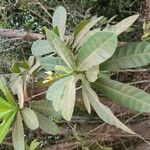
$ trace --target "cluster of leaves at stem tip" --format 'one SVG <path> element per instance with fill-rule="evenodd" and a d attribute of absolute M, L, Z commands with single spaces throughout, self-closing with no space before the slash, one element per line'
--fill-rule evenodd
<path fill-rule="evenodd" d="M 139 15 L 134 15 L 129 17 L 114 25 L 109 25 L 109 20 L 104 28 L 105 17 L 94 17 L 88 20 L 82 20 L 77 26 L 71 36 L 65 36 L 66 18 L 66 11 L 64 7 L 60 6 L 55 10 L 52 21 L 53 26 L 53 30 L 46 30 L 46 40 L 39 40 L 33 43 L 32 48 L 32 53 L 37 57 L 40 62 L 42 67 L 47 71 L 50 72 L 49 76 L 49 80 L 51 80 L 54 72 L 62 75 L 49 87 L 46 95 L 46 99 L 52 101 L 55 111 L 60 111 L 65 120 L 70 121 L 73 113 L 76 97 L 76 91 L 77 85 L 82 86 L 82 95 L 84 103 L 88 113 L 91 113 L 91 105 L 100 118 L 107 123 L 115 126 L 127 132 L 134 134 L 136 134 L 126 126 L 119 120 L 117 119 L 109 108 L 101 103 L 95 91 L 99 92 L 113 101 L 131 109 L 142 112 L 150 112 L 150 95 L 147 93 L 137 88 L 111 79 L 109 75 L 109 71 L 117 71 L 121 69 L 141 67 L 150 64 L 150 43 L 144 41 L 142 42 L 133 42 L 121 46 L 117 46 L 117 36 L 119 35 L 135 22 Z M 94 29 L 92 28 L 97 24 L 98 28 Z M 77 84 L 77 82 L 82 84 Z"/>
<path fill-rule="evenodd" d="M 32 141 L 30 145 L 25 144 L 24 131 L 23 121 L 30 130 L 34 130 L 38 128 L 39 127 L 40 128 L 47 133 L 52 134 L 57 134 L 60 132 L 58 127 L 54 121 L 54 119 L 60 116 L 59 114 L 55 112 L 50 101 L 42 100 L 29 102 L 29 106 L 25 105 L 24 105 L 26 97 L 28 97 L 27 92 L 27 86 L 26 84 L 28 80 L 35 70 L 36 71 L 39 67 L 40 65 L 38 61 L 32 56 L 31 55 L 28 62 L 26 61 L 19 62 L 17 63 L 13 63 L 11 68 L 10 69 L 11 72 L 10 77 L 10 83 L 8 87 L 7 83 L 3 76 L 0 79 L 0 133 L 0 143 L 2 143 L 8 132 L 12 129 L 12 137 L 13 145 L 15 150 L 35 150 L 38 146 L 40 143 L 36 141 L 36 139 Z M 16 100 L 15 95 L 17 95 L 18 99 L 17 98 L 18 102 Z"/>

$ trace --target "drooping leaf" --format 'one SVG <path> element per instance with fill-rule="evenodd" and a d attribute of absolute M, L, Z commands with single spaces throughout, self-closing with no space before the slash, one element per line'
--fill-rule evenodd
<path fill-rule="evenodd" d="M 137 111 L 144 112 L 150 112 L 150 95 L 142 90 L 139 89 L 135 87 L 116 81 L 111 80 L 111 79 L 101 77 L 94 83 L 92 83 L 93 88 L 97 89 L 96 90 L 101 92 L 106 96 L 112 100 L 122 105 L 131 109 L 133 109 Z"/>
<path fill-rule="evenodd" d="M 108 29 L 105 29 L 111 31 L 117 34 L 118 35 L 125 31 L 136 21 L 139 16 L 140 15 L 133 15 L 129 17 L 128 17 L 125 19 L 121 21 L 115 25 L 112 25 L 108 26 Z"/>
<path fill-rule="evenodd" d="M 60 116 L 60 114 L 57 113 L 59 112 L 55 112 L 54 107 L 53 109 L 52 101 L 44 100 L 40 100 L 38 101 L 33 101 L 30 103 L 30 107 L 34 110 L 43 114 L 46 116 L 50 116 L 57 117 L 59 115 Z"/>
<path fill-rule="evenodd" d="M 86 78 L 91 82 L 97 81 L 95 80 L 98 78 L 99 70 L 99 65 L 95 66 L 94 66 L 87 70 L 86 73 Z"/>
<path fill-rule="evenodd" d="M 23 84 L 23 80 L 21 76 L 16 75 L 16 77 L 14 74 L 14 77 L 12 77 L 10 85 L 10 87 L 14 95 L 17 95 L 18 99 L 19 107 L 22 108 L 23 108 L 24 102 L 24 97 Z"/>
<path fill-rule="evenodd" d="M 38 118 L 37 117 L 35 113 L 31 108 L 25 107 L 24 107 L 21 112 L 22 112 L 22 116 L 24 121 L 28 128 L 31 128 L 29 129 L 34 130 L 38 128 L 39 126 Z"/>
<path fill-rule="evenodd" d="M 92 27 L 93 27 L 105 17 L 102 16 L 100 17 L 99 17 L 95 19 L 96 18 L 92 19 L 91 20 L 91 21 L 85 25 L 83 29 L 78 33 L 72 46 L 73 49 L 78 45 L 83 38 L 89 31 Z"/>
<path fill-rule="evenodd" d="M 68 76 L 61 79 L 55 82 L 49 87 L 46 95 L 46 99 L 48 100 L 52 100 L 53 106 L 55 110 L 56 111 L 60 111 L 61 109 L 61 102 L 62 98 L 61 97 L 64 91 L 64 88 L 69 84 L 73 77 L 72 75 L 70 76 Z"/>
<path fill-rule="evenodd" d="M 14 113 L 8 113 L 10 114 L 4 117 L 4 121 L 1 125 L 0 123 L 0 143 L 2 143 L 9 130 L 10 127 L 15 116 L 16 112 L 12 112 Z"/>
<path fill-rule="evenodd" d="M 86 82 L 84 82 L 85 84 L 86 94 L 92 106 L 100 118 L 107 123 L 111 125 L 113 125 L 123 130 L 132 134 L 133 134 L 135 133 L 126 126 L 119 120 L 117 119 L 109 108 L 101 103 L 99 100 L 97 95 L 95 91 L 92 89 L 91 88 Z"/>
<path fill-rule="evenodd" d="M 73 113 L 75 103 L 76 89 L 75 78 L 72 74 L 70 81 L 69 82 L 65 87 L 62 94 L 61 99 L 61 108 L 62 116 L 63 116 L 65 120 L 70 121 Z"/>
<path fill-rule="evenodd" d="M 16 119 L 13 126 L 12 130 L 12 134 L 13 144 L 15 150 L 24 150 L 25 148 L 24 136 L 24 132 L 22 120 L 21 115 L 19 110 L 16 116 Z"/>
<path fill-rule="evenodd" d="M 98 32 L 90 37 L 80 48 L 78 52 L 77 58 L 77 62 L 78 70 L 82 71 L 87 70 L 93 66 L 98 65 L 103 62 L 105 61 L 112 56 L 115 51 L 117 44 L 117 37 L 114 33 L 108 32 Z"/>
<path fill-rule="evenodd" d="M 83 81 L 82 82 L 82 93 L 84 104 L 89 114 L 90 112 L 91 114 L 91 109 L 90 102 L 89 98 L 87 94 L 88 91 L 87 91 L 85 86 L 87 86 L 85 85 L 89 83 L 83 83 L 88 81 L 85 80 Z"/>
<path fill-rule="evenodd" d="M 59 35 L 62 41 L 64 40 L 64 37 L 66 25 L 67 13 L 65 8 L 61 6 L 59 6 L 55 11 L 52 19 L 52 23 L 54 28 L 57 26 L 58 27 Z"/>
<path fill-rule="evenodd" d="M 55 124 L 52 119 L 45 116 L 38 112 L 35 112 L 38 118 L 39 122 L 39 126 L 44 132 L 55 135 L 60 133 L 60 131 L 57 125 L 56 126 L 56 122 Z"/>
<path fill-rule="evenodd" d="M 48 40 L 38 40 L 34 42 L 33 43 L 31 49 L 33 55 L 38 56 L 40 56 L 48 54 L 54 52 L 54 50 L 52 46 L 51 45 Z"/>
<path fill-rule="evenodd" d="M 59 55 L 68 66 L 69 67 L 73 69 L 74 69 L 76 68 L 75 61 L 74 57 L 71 51 L 65 44 L 66 43 L 63 43 L 57 35 L 53 32 L 49 30 L 48 29 L 46 33 L 47 37 L 47 38 L 50 43 L 53 47 L 55 52 Z"/>
<path fill-rule="evenodd" d="M 55 68 L 59 66 L 60 67 L 65 67 L 63 66 L 67 67 L 64 61 L 60 58 L 51 56 L 46 56 L 48 57 L 44 57 L 40 59 L 41 64 L 45 70 L 46 69 L 48 71 L 54 71 L 57 69 Z"/>
<path fill-rule="evenodd" d="M 112 71 L 120 69 L 130 68 L 134 68 L 142 66 L 147 65 L 150 63 L 150 43 L 148 42 L 134 42 L 126 45 L 120 46 L 119 46 L 114 54 L 110 59 L 105 62 L 100 66 L 101 70 L 110 70 Z"/>
<path fill-rule="evenodd" d="M 0 77 L 0 89 L 4 94 L 7 100 L 11 105 L 16 106 L 16 104 L 13 97 L 10 92 L 8 88 L 7 87 L 5 79 L 2 77 Z"/>

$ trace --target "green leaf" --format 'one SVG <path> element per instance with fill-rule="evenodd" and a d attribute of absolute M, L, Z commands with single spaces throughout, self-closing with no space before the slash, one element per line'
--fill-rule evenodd
<path fill-rule="evenodd" d="M 94 66 L 87 70 L 86 73 L 86 78 L 91 82 L 97 81 L 95 80 L 98 78 L 99 70 L 99 65 L 95 66 Z"/>
<path fill-rule="evenodd" d="M 24 130 L 21 116 L 20 111 L 18 111 L 15 122 L 14 123 L 12 130 L 12 134 L 13 144 L 15 150 L 24 150 L 25 149 L 24 134 Z"/>
<path fill-rule="evenodd" d="M 35 150 L 40 144 L 36 139 L 32 141 L 30 145 L 29 150 Z"/>
<path fill-rule="evenodd" d="M 102 16 L 97 18 L 91 19 L 91 21 L 90 22 L 86 24 L 82 30 L 78 33 L 72 46 L 73 49 L 77 46 L 84 37 L 89 31 L 91 28 L 95 26 L 98 22 L 102 21 L 104 17 Z"/>
<path fill-rule="evenodd" d="M 84 85 L 86 92 L 86 94 L 88 98 L 89 99 L 92 106 L 95 110 L 98 115 L 102 120 L 111 125 L 113 125 L 123 130 L 132 134 L 136 134 L 126 126 L 119 120 L 117 119 L 109 108 L 101 103 L 99 100 L 97 95 L 93 89 L 91 89 L 91 87 L 85 82 L 84 81 L 85 85 L 84 83 L 85 87 Z"/>
<path fill-rule="evenodd" d="M 86 37 L 83 37 L 80 41 L 80 42 L 77 47 L 76 49 L 78 50 L 90 37 L 98 32 L 100 32 L 100 28 L 96 29 L 94 29 L 88 32 L 85 36 Z"/>
<path fill-rule="evenodd" d="M 6 100 L 1 97 L 0 98 L 0 112 L 2 112 L 4 110 L 10 109 L 12 107 Z"/>
<path fill-rule="evenodd" d="M 14 113 L 11 113 L 8 115 L 4 117 L 4 121 L 1 125 L 0 123 L 0 142 L 1 144 L 7 134 L 11 125 L 16 113 L 17 112 L 12 112 Z"/>
<path fill-rule="evenodd" d="M 64 40 L 64 37 L 66 25 L 67 13 L 65 8 L 61 6 L 59 6 L 55 11 L 52 19 L 52 23 L 54 28 L 57 26 L 59 31 L 59 35 L 62 41 Z"/>
<path fill-rule="evenodd" d="M 97 89 L 96 90 L 101 92 L 106 96 L 112 100 L 122 105 L 131 109 L 133 109 L 137 111 L 144 112 L 150 112 L 150 95 L 147 93 L 135 87 L 123 83 L 117 82 L 119 81 L 114 81 L 110 79 L 101 77 L 94 83 L 92 83 L 93 88 Z"/>
<path fill-rule="evenodd" d="M 46 32 L 47 38 L 50 43 L 54 48 L 55 52 L 59 55 L 68 66 L 69 67 L 72 69 L 75 69 L 76 68 L 75 61 L 74 57 L 71 51 L 65 44 L 66 43 L 63 43 L 57 35 L 53 32 L 49 30 Z"/>
<path fill-rule="evenodd" d="M 46 95 L 46 99 L 48 100 L 52 100 L 53 106 L 55 110 L 56 111 L 60 111 L 61 109 L 61 102 L 62 98 L 61 97 L 64 91 L 64 88 L 69 84 L 73 77 L 74 76 L 68 76 L 66 77 L 65 77 L 55 82 L 49 87 Z"/>
<path fill-rule="evenodd" d="M 108 60 L 102 64 L 101 63 L 100 69 L 103 70 L 110 70 L 112 71 L 127 68 L 134 68 L 142 66 L 147 65 L 150 63 L 150 43 L 148 42 L 138 42 L 134 43 L 134 42 L 132 43 L 118 47 L 116 51 L 112 57 Z"/>
<path fill-rule="evenodd" d="M 117 34 L 118 35 L 127 30 L 128 28 L 129 27 L 136 21 L 139 16 L 140 15 L 133 15 L 129 17 L 128 17 L 125 19 L 116 24 L 117 25 L 112 25 L 108 26 L 108 29 L 105 29 L 111 31 Z"/>
<path fill-rule="evenodd" d="M 91 21 L 89 20 L 81 20 L 80 22 L 76 27 L 74 33 L 75 38 L 81 30 Z"/>
<path fill-rule="evenodd" d="M 51 56 L 47 56 L 47 57 L 40 58 L 40 61 L 43 68 L 48 71 L 54 71 L 57 69 L 55 68 L 59 66 L 60 67 L 64 67 L 65 66 L 66 68 L 66 65 L 64 61 L 60 58 Z"/>
<path fill-rule="evenodd" d="M 40 100 L 38 101 L 33 101 L 30 103 L 30 107 L 34 110 L 43 114 L 47 116 L 51 116 L 56 117 L 59 115 L 57 111 L 56 113 L 53 107 L 52 102 L 47 100 Z"/>
<path fill-rule="evenodd" d="M 13 97 L 10 92 L 8 88 L 7 87 L 5 79 L 2 77 L 0 77 L 0 89 L 3 93 L 5 96 L 7 100 L 11 105 L 16 106 L 16 104 Z"/>
<path fill-rule="evenodd" d="M 34 130 L 38 128 L 39 126 L 38 118 L 37 117 L 35 113 L 31 108 L 25 107 L 24 107 L 21 112 L 22 112 L 22 116 L 24 121 L 28 128 L 31 128 L 29 129 Z"/>
<path fill-rule="evenodd" d="M 83 81 L 82 82 L 82 93 L 84 104 L 89 114 L 90 112 L 91 114 L 91 109 L 90 102 L 87 92 L 88 92 L 86 88 L 86 84 L 88 84 L 86 80 L 85 80 Z"/>
<path fill-rule="evenodd" d="M 75 77 L 72 75 L 70 80 L 69 82 L 65 87 L 62 94 L 61 99 L 61 108 L 62 116 L 63 116 L 65 120 L 70 121 L 73 113 L 75 103 L 76 89 L 75 81 Z"/>
<path fill-rule="evenodd" d="M 98 65 L 103 62 L 105 61 L 112 56 L 115 51 L 117 44 L 117 37 L 114 33 L 108 32 L 98 32 L 90 37 L 80 48 L 77 57 L 77 62 L 78 70 L 81 71 L 87 70 L 93 66 Z"/>
<path fill-rule="evenodd" d="M 40 113 L 36 112 L 35 112 L 38 118 L 39 122 L 39 126 L 44 132 L 55 135 L 60 133 L 60 131 L 57 125 L 56 126 L 56 122 L 55 124 L 52 119 L 45 116 Z"/>
<path fill-rule="evenodd" d="M 48 40 L 38 40 L 34 42 L 33 43 L 31 49 L 33 55 L 38 56 L 40 56 L 48 54 L 54 52 L 54 50 L 52 46 L 51 45 Z"/>

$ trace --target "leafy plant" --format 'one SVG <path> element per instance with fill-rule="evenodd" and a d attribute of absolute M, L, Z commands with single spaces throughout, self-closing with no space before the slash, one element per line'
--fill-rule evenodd
<path fill-rule="evenodd" d="M 50 134 L 57 134 L 59 133 L 59 129 L 54 120 L 56 117 L 60 117 L 61 116 L 57 114 L 52 107 L 52 106 L 51 102 L 44 100 L 39 101 L 31 102 L 29 107 L 25 107 L 24 105 L 20 105 L 20 94 L 24 100 L 24 95 L 22 89 L 22 85 L 19 90 L 14 94 L 18 94 L 18 100 L 19 106 L 13 96 L 13 95 L 7 87 L 5 79 L 1 77 L 0 80 L 0 96 L 1 94 L 0 101 L 0 143 L 2 143 L 5 137 L 9 131 L 12 125 L 12 137 L 14 148 L 16 150 L 25 150 L 24 129 L 22 120 L 26 125 L 26 126 L 32 130 L 34 130 L 38 128 L 39 127 L 44 131 Z M 37 147 L 37 143 L 33 144 L 30 145 L 29 149 L 34 149 Z M 18 81 L 16 84 L 15 82 L 15 86 L 20 85 Z M 21 80 L 20 78 L 18 79 L 17 77 L 17 80 Z M 51 110 L 49 109 L 51 106 Z"/>
<path fill-rule="evenodd" d="M 109 98 L 113 100 L 126 107 L 142 112 L 150 112 L 150 95 L 141 90 L 129 85 L 115 81 L 111 80 L 107 75 L 106 77 L 106 72 L 119 70 L 120 69 L 130 68 L 134 68 L 150 64 L 150 43 L 144 42 L 131 43 L 121 46 L 117 46 L 117 36 L 124 32 L 128 27 L 132 25 L 139 15 L 134 15 L 127 18 L 115 25 L 111 25 L 107 24 L 105 28 L 92 29 L 98 22 L 100 27 L 102 25 L 102 21 L 104 17 L 93 18 L 88 21 L 82 21 L 76 28 L 73 34 L 69 38 L 64 35 L 64 31 L 65 23 L 66 19 L 62 21 L 59 16 L 66 15 L 63 7 L 59 6 L 54 13 L 53 20 L 58 20 L 54 23 L 53 21 L 53 28 L 58 27 L 59 34 L 56 33 L 55 30 L 46 30 L 46 40 L 39 40 L 33 43 L 32 49 L 32 53 L 39 58 L 41 64 L 46 71 L 51 71 L 56 72 L 63 75 L 49 87 L 46 95 L 46 99 L 51 100 L 53 104 L 55 111 L 60 111 L 64 119 L 70 121 L 72 116 L 75 104 L 76 94 L 76 87 L 78 81 L 81 81 L 83 100 L 86 108 L 89 113 L 91 113 L 91 106 L 93 107 L 100 118 L 107 123 L 108 123 L 122 129 L 127 132 L 134 134 L 136 134 L 126 126 L 119 120 L 117 119 L 109 108 L 101 103 L 96 93 L 93 89 L 103 94 Z M 50 79 L 53 80 L 53 75 L 52 73 Z"/>

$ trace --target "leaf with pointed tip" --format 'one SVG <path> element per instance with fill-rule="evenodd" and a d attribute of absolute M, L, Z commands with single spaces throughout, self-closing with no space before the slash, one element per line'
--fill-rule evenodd
<path fill-rule="evenodd" d="M 129 17 L 128 17 L 125 19 L 121 21 L 115 25 L 109 25 L 107 29 L 105 30 L 108 30 L 117 34 L 118 35 L 125 31 L 136 21 L 139 16 L 140 15 L 133 15 Z"/>
<path fill-rule="evenodd" d="M 38 56 L 40 56 L 48 54 L 54 52 L 53 48 L 49 42 L 48 40 L 38 40 L 34 42 L 33 43 L 31 49 L 33 55 Z"/>
<path fill-rule="evenodd" d="M 29 129 L 34 130 L 38 128 L 39 126 L 38 118 L 37 117 L 35 113 L 31 108 L 25 107 L 24 107 L 21 112 L 22 114 L 23 119 L 28 128 L 31 128 Z"/>
<path fill-rule="evenodd" d="M 35 112 L 38 118 L 39 122 L 39 126 L 44 132 L 55 135 L 60 133 L 60 131 L 57 125 L 56 126 L 56 122 L 55 124 L 52 119 L 45 116 L 38 112 Z"/>
<path fill-rule="evenodd" d="M 40 58 L 40 60 L 42 67 L 48 71 L 55 71 L 56 69 L 56 67 L 59 67 L 57 66 L 62 67 L 67 67 L 64 61 L 60 58 L 51 56 L 47 56 L 47 57 Z"/>
<path fill-rule="evenodd" d="M 79 71 L 83 71 L 87 70 L 93 66 L 98 65 L 101 63 L 102 63 L 111 57 L 115 51 L 115 50 L 117 46 L 117 35 L 116 37 L 115 33 L 107 32 L 98 32 L 90 37 L 80 48 L 78 52 L 77 59 L 77 63 L 78 69 Z"/>
<path fill-rule="evenodd" d="M 104 17 L 102 16 L 97 18 L 91 19 L 91 21 L 90 22 L 86 24 L 82 30 L 78 33 L 72 46 L 73 49 L 77 46 L 84 37 L 89 31 L 92 27 L 93 27 L 99 22 L 102 20 L 103 20 Z"/>
<path fill-rule="evenodd" d="M 62 94 L 61 99 L 61 108 L 62 116 L 63 116 L 65 120 L 70 121 L 73 113 L 75 103 L 76 89 L 75 78 L 72 74 L 70 81 L 69 82 L 65 87 Z"/>
<path fill-rule="evenodd" d="M 24 135 L 24 131 L 21 115 L 19 110 L 16 116 L 16 119 L 13 126 L 12 131 L 12 135 L 13 145 L 15 150 L 24 150 L 25 148 Z"/>
<path fill-rule="evenodd" d="M 102 64 L 100 66 L 101 70 L 109 70 L 113 71 L 121 69 L 129 68 L 133 68 L 140 67 L 146 65 L 148 65 L 150 62 L 150 43 L 145 41 L 143 42 L 135 42 L 127 44 L 128 45 L 119 46 L 111 58 Z"/>
<path fill-rule="evenodd" d="M 65 8 L 61 6 L 57 7 L 52 18 L 52 23 L 54 28 L 57 27 L 58 27 L 59 35 L 61 40 L 63 41 L 64 39 L 64 37 L 66 26 L 67 13 Z"/>
<path fill-rule="evenodd" d="M 111 110 L 106 106 L 104 105 L 100 102 L 96 93 L 89 85 L 90 84 L 85 84 L 85 88 L 87 92 L 86 91 L 87 96 L 89 99 L 92 106 L 95 110 L 98 115 L 102 120 L 111 125 L 113 125 L 123 130 L 132 134 L 136 134 L 126 126 L 119 120 L 115 117 Z"/>
<path fill-rule="evenodd" d="M 71 51 L 65 44 L 66 43 L 63 43 L 57 35 L 53 32 L 49 30 L 48 29 L 46 33 L 47 37 L 47 38 L 50 43 L 53 47 L 55 52 L 59 55 L 68 66 L 69 67 L 72 69 L 75 69 L 76 67 L 75 60 L 73 55 Z"/>
<path fill-rule="evenodd" d="M 3 93 L 5 96 L 7 100 L 11 105 L 16 106 L 16 104 L 13 97 L 10 92 L 8 88 L 7 87 L 5 79 L 2 77 L 0 77 L 0 89 Z"/>
<path fill-rule="evenodd" d="M 55 82 L 49 87 L 46 95 L 46 99 L 48 100 L 52 100 L 53 106 L 55 110 L 56 111 L 60 111 L 61 109 L 61 102 L 62 98 L 61 97 L 64 91 L 64 89 L 70 82 L 73 77 L 72 75 L 70 76 L 68 76 L 61 79 Z"/>
<path fill-rule="evenodd" d="M 100 77 L 96 82 L 91 84 L 94 89 L 101 92 L 106 96 L 112 100 L 122 105 L 131 109 L 133 109 L 137 111 L 144 112 L 150 112 L 150 95 L 142 90 L 139 89 L 135 87 L 116 81 L 111 80 L 111 79 Z"/>
<path fill-rule="evenodd" d="M 1 125 L 0 123 L 0 142 L 1 144 L 7 134 L 11 125 L 16 113 L 16 112 L 11 113 L 13 112 L 10 113 L 6 116 L 4 117 L 4 121 Z"/>

